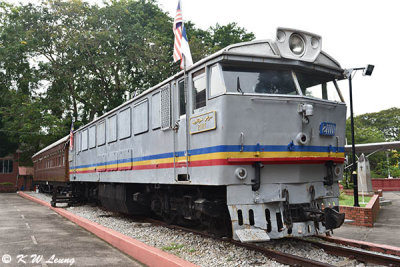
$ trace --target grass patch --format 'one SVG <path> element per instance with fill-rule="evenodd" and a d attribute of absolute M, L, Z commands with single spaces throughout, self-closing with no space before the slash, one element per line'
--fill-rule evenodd
<path fill-rule="evenodd" d="M 2 182 L 1 184 L 0 182 L 0 186 L 13 186 L 14 184 L 10 182 Z"/>
<path fill-rule="evenodd" d="M 354 196 L 344 195 L 346 194 L 341 194 L 339 200 L 339 205 L 342 206 L 354 206 Z M 367 205 L 365 204 L 361 204 L 362 200 L 363 202 L 362 196 L 359 196 L 359 201 L 360 207 L 364 207 Z M 368 203 L 371 198 L 372 197 L 366 196 L 364 196 L 364 202 L 367 203 Z"/>
<path fill-rule="evenodd" d="M 172 243 L 168 246 L 161 247 L 163 248 L 161 249 L 165 251 L 170 251 L 180 249 L 184 247 L 184 245 L 182 244 Z"/>

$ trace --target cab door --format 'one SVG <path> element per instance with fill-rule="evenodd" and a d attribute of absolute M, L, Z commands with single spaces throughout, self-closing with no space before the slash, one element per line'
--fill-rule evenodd
<path fill-rule="evenodd" d="M 185 93 L 185 87 L 184 78 L 181 78 L 174 83 L 174 105 L 175 107 L 173 116 L 175 121 L 173 126 L 174 132 L 174 158 L 175 180 L 178 182 L 186 182 L 190 181 L 189 166 L 189 155 L 186 154 L 188 149 L 187 144 L 189 137 L 187 131 L 186 105 L 188 97 Z"/>

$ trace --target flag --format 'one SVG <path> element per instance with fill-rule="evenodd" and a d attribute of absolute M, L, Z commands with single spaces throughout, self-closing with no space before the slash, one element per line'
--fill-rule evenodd
<path fill-rule="evenodd" d="M 71 124 L 70 135 L 70 145 L 69 143 L 70 150 L 73 150 L 74 141 L 74 137 L 73 133 L 74 129 L 74 125 L 73 120 Z"/>
<path fill-rule="evenodd" d="M 185 27 L 184 26 L 182 15 L 181 2 L 182 1 L 178 0 L 178 5 L 174 22 L 173 27 L 173 31 L 175 36 L 174 45 L 174 53 L 173 51 L 174 62 L 180 61 L 180 69 L 184 69 L 185 65 L 187 67 L 193 64 L 189 45 Z"/>

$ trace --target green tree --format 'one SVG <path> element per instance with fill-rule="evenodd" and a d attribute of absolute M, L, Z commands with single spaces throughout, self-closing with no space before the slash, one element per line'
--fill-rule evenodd
<path fill-rule="evenodd" d="M 383 142 L 396 141 L 400 140 L 399 132 L 400 128 L 400 109 L 396 108 L 388 109 L 373 113 L 368 113 L 357 116 L 354 119 L 355 133 L 355 143 L 357 144 Z M 371 168 L 374 176 L 381 177 L 387 177 L 388 173 L 388 167 L 386 155 L 386 152 L 379 152 L 369 157 Z M 396 176 L 399 171 L 398 161 L 396 157 L 396 152 L 389 152 L 389 168 L 391 168 L 391 174 Z M 346 123 L 346 137 L 349 144 L 351 144 L 351 134 L 350 119 L 348 119 Z"/>
<path fill-rule="evenodd" d="M 231 44 L 254 40 L 255 36 L 252 32 L 248 32 L 243 28 L 238 26 L 238 24 L 234 22 L 225 25 L 221 25 L 217 23 L 216 26 L 210 28 L 212 38 L 211 43 L 212 51 L 215 52 Z"/>
<path fill-rule="evenodd" d="M 172 31 L 172 19 L 157 6 L 155 0 L 113 0 L 105 3 L 101 6 L 89 4 L 80 0 L 43 0 L 37 4 L 15 5 L 0 2 L 0 95 L 3 99 L 0 103 L 0 136 L 1 144 L 0 153 L 7 153 L 19 147 L 28 153 L 32 153 L 67 134 L 73 117 L 77 128 L 121 104 L 129 97 L 153 86 L 179 71 L 179 64 L 173 63 L 172 56 L 174 37 Z M 194 62 L 234 42 L 248 41 L 255 37 L 233 22 L 225 26 L 217 25 L 207 30 L 197 29 L 193 23 L 188 22 L 187 26 Z"/>
<path fill-rule="evenodd" d="M 217 23 L 216 25 L 211 27 L 207 30 L 197 29 L 193 23 L 189 21 L 185 25 L 187 31 L 192 55 L 194 62 L 195 62 L 232 44 L 250 41 L 255 39 L 255 35 L 244 28 L 238 26 L 238 24 L 234 22 L 229 23 L 226 25 L 221 25 Z"/>

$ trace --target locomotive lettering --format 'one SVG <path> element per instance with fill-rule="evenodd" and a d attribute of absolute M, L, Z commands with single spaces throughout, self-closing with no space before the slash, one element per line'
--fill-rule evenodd
<path fill-rule="evenodd" d="M 190 134 L 194 134 L 202 132 L 216 129 L 215 111 L 213 111 L 193 117 L 190 118 Z"/>
<path fill-rule="evenodd" d="M 330 136 L 334 136 L 336 131 L 336 124 L 334 123 L 326 122 L 322 122 L 320 125 L 320 135 Z"/>

